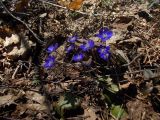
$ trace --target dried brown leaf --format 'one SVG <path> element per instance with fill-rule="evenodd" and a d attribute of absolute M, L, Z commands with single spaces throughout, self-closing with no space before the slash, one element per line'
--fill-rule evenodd
<path fill-rule="evenodd" d="M 95 112 L 97 111 L 90 107 L 84 110 L 84 116 L 86 119 L 84 120 L 97 120 L 98 119 L 98 115 L 97 117 Z"/>
<path fill-rule="evenodd" d="M 20 42 L 19 36 L 15 34 L 14 35 L 13 33 L 11 37 L 6 37 L 4 43 L 3 42 L 4 47 L 7 47 L 13 44 L 16 44 Z"/>
<path fill-rule="evenodd" d="M 25 106 L 27 109 L 39 111 L 46 111 L 47 110 L 47 106 L 46 105 L 38 104 L 25 104 L 24 108 Z"/>
<path fill-rule="evenodd" d="M 13 103 L 15 99 L 15 96 L 13 95 L 6 95 L 4 96 L 0 96 L 0 107 L 2 105 L 9 104 Z"/>
<path fill-rule="evenodd" d="M 21 47 L 20 49 L 16 46 L 12 49 L 13 50 L 6 55 L 10 58 L 14 58 L 13 59 L 20 56 L 24 55 L 24 53 L 28 50 L 24 47 Z"/>
<path fill-rule="evenodd" d="M 5 40 L 0 37 L 0 45 L 2 45 L 4 41 Z"/>
<path fill-rule="evenodd" d="M 130 85 L 131 83 L 132 85 L 132 82 L 128 82 L 119 86 L 121 87 L 119 88 L 123 89 L 127 89 Z"/>
<path fill-rule="evenodd" d="M 42 104 L 45 102 L 45 97 L 40 94 L 36 92 L 31 91 L 27 91 L 26 93 L 26 97 L 31 100 L 39 103 Z"/>

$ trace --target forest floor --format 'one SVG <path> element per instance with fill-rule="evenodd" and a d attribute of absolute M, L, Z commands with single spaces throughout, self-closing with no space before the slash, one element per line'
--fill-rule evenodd
<path fill-rule="evenodd" d="M 61 119 L 68 120 L 160 120 L 160 0 L 69 0 L 1 0 L 0 3 L 0 120 L 57 120 Z M 111 36 L 106 41 L 101 41 L 97 36 L 103 28 L 107 28 Z M 97 52 L 101 46 L 108 46 L 107 60 L 103 60 L 101 56 Z M 81 50 L 81 45 L 84 45 L 87 40 L 91 40 L 95 43 L 92 48 L 86 51 Z M 67 47 L 73 45 L 74 49 L 69 53 L 66 52 Z M 82 59 L 77 62 L 74 60 L 74 56 L 78 54 L 84 54 L 75 59 Z M 69 41 L 71 36 L 79 37 L 73 42 Z M 56 47 L 51 45 L 58 45 Z M 51 46 L 51 53 L 49 48 Z M 45 66 L 50 65 L 50 67 Z"/>

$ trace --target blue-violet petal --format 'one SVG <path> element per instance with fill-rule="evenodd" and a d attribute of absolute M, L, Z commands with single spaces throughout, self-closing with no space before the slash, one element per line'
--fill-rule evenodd
<path fill-rule="evenodd" d="M 54 66 L 55 61 L 55 57 L 51 56 L 50 56 L 45 60 L 44 67 L 47 69 L 49 69 Z"/>
<path fill-rule="evenodd" d="M 84 57 L 85 56 L 81 53 L 77 54 L 75 54 L 72 59 L 73 61 L 77 62 L 81 61 Z"/>
<path fill-rule="evenodd" d="M 104 42 L 109 39 L 113 36 L 113 32 L 107 28 L 102 28 L 99 30 L 99 34 L 96 34 L 96 37 L 100 38 L 102 42 Z"/>
<path fill-rule="evenodd" d="M 51 45 L 45 50 L 49 53 L 56 51 L 56 50 L 58 47 L 58 43 L 56 43 Z"/>
<path fill-rule="evenodd" d="M 89 40 L 84 44 L 79 47 L 83 50 L 81 51 L 88 51 L 88 50 L 93 48 L 94 46 L 94 41 L 93 40 Z"/>

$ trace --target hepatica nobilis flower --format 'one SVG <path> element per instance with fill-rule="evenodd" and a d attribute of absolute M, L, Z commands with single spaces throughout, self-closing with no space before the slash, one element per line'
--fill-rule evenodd
<path fill-rule="evenodd" d="M 104 42 L 109 39 L 113 36 L 113 32 L 107 28 L 102 28 L 99 30 L 99 34 L 96 34 L 96 37 L 100 38 L 102 42 Z"/>
<path fill-rule="evenodd" d="M 78 62 L 82 60 L 83 60 L 84 56 L 84 54 L 80 53 L 76 54 L 72 57 L 72 59 L 73 61 Z"/>
<path fill-rule="evenodd" d="M 45 60 L 44 67 L 44 68 L 49 69 L 54 66 L 55 61 L 55 57 L 51 56 L 47 56 L 49 57 Z"/>
<path fill-rule="evenodd" d="M 56 50 L 58 47 L 58 43 L 56 43 L 51 45 L 45 50 L 49 53 L 53 53 L 52 52 L 56 51 Z"/>
<path fill-rule="evenodd" d="M 78 36 L 74 35 L 76 36 L 72 36 L 67 39 L 67 41 L 71 43 L 75 43 L 78 39 Z"/>
<path fill-rule="evenodd" d="M 111 46 L 105 46 L 107 47 L 103 46 L 99 46 L 101 47 L 98 49 L 98 51 L 100 58 L 104 60 L 108 60 L 108 59 L 110 55 L 110 51 L 109 53 L 110 47 Z"/>
<path fill-rule="evenodd" d="M 82 51 L 88 51 L 88 50 L 93 48 L 94 46 L 94 41 L 93 40 L 89 40 L 84 44 L 80 46 L 80 47 Z"/>
<path fill-rule="evenodd" d="M 98 53 L 101 54 L 108 52 L 109 52 L 110 48 L 110 46 L 100 46 L 98 49 Z"/>

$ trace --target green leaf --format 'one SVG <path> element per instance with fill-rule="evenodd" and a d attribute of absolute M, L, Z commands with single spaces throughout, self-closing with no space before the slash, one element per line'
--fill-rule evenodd
<path fill-rule="evenodd" d="M 112 102 L 110 96 L 106 95 L 108 94 L 103 94 L 104 97 L 106 102 L 108 103 L 106 104 L 110 103 L 108 104 L 112 104 Z"/>
<path fill-rule="evenodd" d="M 115 84 L 112 83 L 108 89 L 113 92 L 115 93 L 119 91 L 119 87 Z"/>
<path fill-rule="evenodd" d="M 111 84 L 112 82 L 112 78 L 111 80 L 110 76 L 105 75 L 107 76 L 102 76 L 98 77 L 98 79 L 100 82 L 104 82 L 108 84 Z"/>
<path fill-rule="evenodd" d="M 117 105 L 112 105 L 111 110 L 111 114 L 117 119 L 119 119 L 124 117 L 128 114 L 127 113 L 122 107 L 123 106 Z"/>
<path fill-rule="evenodd" d="M 77 97 L 71 93 L 66 93 L 62 96 L 60 96 L 60 98 L 56 106 L 56 112 L 57 110 L 58 114 L 62 115 L 60 116 L 63 117 L 64 113 L 65 110 L 69 110 L 77 108 L 79 105 L 80 107 L 80 99 L 77 98 L 79 97 Z"/>
<path fill-rule="evenodd" d="M 103 87 L 104 85 L 106 89 L 113 93 L 115 93 L 119 91 L 119 88 L 117 84 L 116 86 L 116 84 L 112 82 L 112 78 L 109 77 L 111 76 L 100 76 L 98 79 L 98 80 L 102 85 L 103 83 Z"/>

